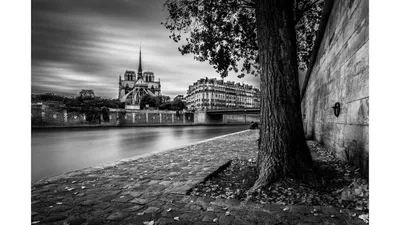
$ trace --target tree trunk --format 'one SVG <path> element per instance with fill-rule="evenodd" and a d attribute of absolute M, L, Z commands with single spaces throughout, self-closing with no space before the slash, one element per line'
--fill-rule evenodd
<path fill-rule="evenodd" d="M 290 175 L 302 179 L 302 180 L 315 182 L 315 177 L 312 168 L 312 158 L 305 139 L 301 114 L 299 82 L 298 81 L 298 70 L 296 54 L 296 43 L 295 30 L 293 18 L 293 0 L 257 0 L 256 12 L 257 30 L 259 52 L 259 60 L 261 71 L 261 120 L 259 150 L 258 157 L 257 166 L 259 177 L 250 192 L 253 192 L 262 187 L 279 178 L 284 178 Z"/>

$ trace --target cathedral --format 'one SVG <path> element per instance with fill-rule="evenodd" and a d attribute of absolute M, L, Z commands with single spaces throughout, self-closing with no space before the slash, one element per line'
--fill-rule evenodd
<path fill-rule="evenodd" d="M 161 88 L 160 79 L 157 81 L 155 81 L 154 73 L 149 71 L 143 72 L 142 73 L 141 51 L 140 47 L 139 58 L 139 64 L 137 74 L 132 70 L 126 70 L 124 76 L 123 81 L 120 74 L 119 79 L 119 98 L 120 102 L 125 102 L 126 108 L 133 109 L 140 109 L 140 101 L 143 96 L 147 94 L 153 96 L 157 96 L 161 95 Z"/>

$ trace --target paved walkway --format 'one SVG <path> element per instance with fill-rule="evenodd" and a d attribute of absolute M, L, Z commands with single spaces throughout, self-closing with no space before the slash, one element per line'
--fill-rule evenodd
<path fill-rule="evenodd" d="M 215 139 L 137 159 L 126 160 L 111 164 L 68 173 L 63 175 L 39 181 L 32 184 L 32 224 L 69 224 L 73 225 L 84 224 L 90 225 L 99 224 L 364 224 L 360 219 L 351 217 L 334 208 L 326 207 L 286 206 L 278 205 L 261 205 L 253 203 L 246 203 L 234 200 L 215 199 L 185 195 L 191 188 L 234 158 L 256 158 L 258 130 L 249 130 Z"/>

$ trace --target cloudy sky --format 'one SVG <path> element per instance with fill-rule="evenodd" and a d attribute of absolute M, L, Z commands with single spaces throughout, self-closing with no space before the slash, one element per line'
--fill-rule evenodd
<path fill-rule="evenodd" d="M 118 97 L 118 76 L 123 74 L 126 70 L 137 70 L 138 64 L 139 46 L 142 45 L 142 62 L 144 71 L 154 71 L 156 79 L 161 78 L 162 94 L 173 96 L 186 93 L 187 87 L 201 77 L 214 77 L 219 78 L 219 76 L 207 62 L 199 62 L 194 60 L 192 55 L 183 55 L 177 50 L 180 45 L 168 38 L 169 32 L 160 23 L 166 19 L 167 12 L 162 10 L 163 0 L 32 0 L 32 93 L 52 92 L 65 95 L 74 96 L 82 89 L 93 89 L 97 96 L 112 98 Z M 242 79 L 237 78 L 236 74 L 232 73 L 225 79 L 251 84 L 259 87 L 258 78 L 249 75 Z"/>

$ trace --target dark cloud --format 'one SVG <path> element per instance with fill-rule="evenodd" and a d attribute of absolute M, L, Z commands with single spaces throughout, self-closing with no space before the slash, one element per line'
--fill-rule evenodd
<path fill-rule="evenodd" d="M 128 69 L 137 69 L 139 46 L 142 45 L 143 69 L 153 71 L 157 78 L 161 78 L 163 94 L 170 95 L 184 94 L 190 84 L 202 77 L 219 77 L 208 63 L 195 62 L 192 55 L 182 56 L 177 49 L 179 45 L 170 40 L 168 31 L 160 24 L 167 15 L 162 10 L 163 0 L 46 0 L 32 0 L 32 92 L 36 93 L 45 92 L 52 92 L 69 95 L 77 95 L 80 89 L 87 88 L 93 89 L 97 95 L 108 97 L 117 97 L 118 76 Z M 258 85 L 258 79 L 250 76 L 245 78 L 245 82 Z M 242 81 L 231 75 L 228 80 Z"/>

